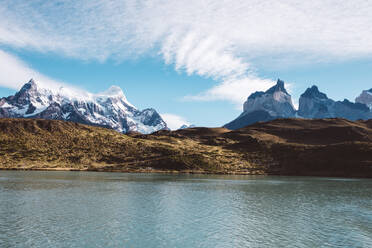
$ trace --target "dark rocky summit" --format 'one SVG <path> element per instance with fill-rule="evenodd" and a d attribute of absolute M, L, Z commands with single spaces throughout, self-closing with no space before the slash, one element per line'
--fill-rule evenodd
<path fill-rule="evenodd" d="M 299 106 L 298 115 L 304 118 L 337 118 L 335 117 L 350 119 L 348 120 L 368 119 L 372 118 L 372 114 L 369 108 L 364 104 L 356 102 L 357 103 L 352 103 L 346 99 L 343 101 L 335 101 L 328 98 L 326 94 L 320 92 L 316 86 L 311 86 L 313 87 L 307 89 L 301 96 L 299 100 Z"/>
<path fill-rule="evenodd" d="M 276 84 L 265 92 L 256 92 L 250 95 L 246 101 L 243 106 L 243 113 L 237 118 L 223 127 L 234 130 L 255 123 L 259 121 L 266 121 L 278 118 L 284 118 L 295 117 L 296 111 L 292 103 L 291 97 L 286 90 L 284 86 L 284 82 L 279 79 Z"/>

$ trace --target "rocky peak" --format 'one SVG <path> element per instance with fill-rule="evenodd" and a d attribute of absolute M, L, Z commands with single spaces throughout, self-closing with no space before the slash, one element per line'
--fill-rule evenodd
<path fill-rule="evenodd" d="M 285 93 L 283 94 L 289 95 L 285 87 L 284 81 L 278 79 L 276 85 L 272 86 L 271 88 L 264 92 L 262 91 L 257 91 L 251 94 L 248 98 L 249 99 L 253 99 L 261 97 L 266 94 L 274 94 L 280 92 Z"/>
<path fill-rule="evenodd" d="M 37 85 L 33 78 L 32 78 L 25 84 L 24 85 L 21 89 L 21 91 L 24 90 L 28 90 L 32 89 L 36 90 L 37 89 Z"/>
<path fill-rule="evenodd" d="M 349 119 L 352 120 L 362 119 L 366 119 L 370 118 L 369 108 L 364 104 L 357 101 L 354 103 L 346 99 L 342 101 L 335 101 L 328 98 L 326 94 L 320 92 L 316 86 L 307 89 L 301 96 L 299 100 L 299 108 L 298 113 L 301 117 L 308 118 L 336 118 L 336 117 Z"/>
<path fill-rule="evenodd" d="M 7 98 L 8 101 L 17 105 L 23 105 L 31 103 L 32 100 L 38 98 L 40 94 L 39 95 L 38 88 L 36 83 L 32 78 L 28 83 L 24 84 L 20 90 L 13 96 Z"/>
<path fill-rule="evenodd" d="M 247 98 L 250 99 L 254 99 L 262 96 L 266 93 L 262 91 L 257 91 L 253 93 Z"/>
<path fill-rule="evenodd" d="M 38 89 L 36 82 L 32 79 L 30 79 L 28 83 L 24 84 L 18 93 L 20 94 L 29 93 L 35 93 L 39 90 Z"/>
<path fill-rule="evenodd" d="M 300 96 L 299 103 L 298 115 L 305 118 L 328 118 L 333 117 L 332 109 L 334 105 L 334 101 L 328 98 L 326 94 L 319 91 L 317 86 L 313 85 L 311 88 L 307 88 L 305 92 Z"/>
<path fill-rule="evenodd" d="M 265 92 L 267 94 L 272 94 L 276 92 L 279 92 L 280 91 L 285 93 L 289 95 L 285 88 L 285 86 L 284 81 L 283 81 L 279 79 L 278 78 L 277 82 L 278 83 Z"/>
<path fill-rule="evenodd" d="M 355 103 L 349 101 L 345 99 L 344 101 L 335 101 L 328 98 L 326 94 L 319 91 L 318 87 L 314 85 L 306 90 L 301 96 L 299 100 L 299 108 L 296 112 L 292 104 L 291 97 L 286 90 L 283 81 L 278 79 L 277 84 L 266 91 L 259 91 L 254 93 L 249 96 L 243 107 L 243 113 L 234 120 L 223 127 L 231 129 L 238 129 L 260 121 L 268 121 L 278 118 L 299 117 L 312 119 L 313 118 L 345 118 L 350 120 L 367 119 L 372 119 L 372 89 L 363 91 L 361 95 L 357 98 Z"/>
<path fill-rule="evenodd" d="M 364 104 L 372 110 L 372 88 L 368 90 L 364 90 L 355 100 L 356 103 L 359 103 Z"/>
<path fill-rule="evenodd" d="M 366 112 L 370 111 L 369 110 L 369 107 L 368 109 L 367 105 L 360 103 L 356 102 L 356 103 L 351 102 L 347 99 L 344 99 L 341 103 L 348 107 L 352 109 L 360 110 Z"/>
<path fill-rule="evenodd" d="M 315 85 L 314 84 L 311 88 L 307 88 L 307 90 L 300 96 L 302 97 L 311 98 L 328 99 L 327 95 L 319 91 L 318 87 Z"/>
<path fill-rule="evenodd" d="M 292 103 L 291 97 L 288 93 L 285 87 L 284 81 L 278 79 L 277 83 L 271 88 L 264 92 L 259 91 L 254 93 L 249 96 L 243 107 L 243 113 L 250 113 L 256 111 L 264 111 L 268 112 L 271 116 L 282 117 L 293 117 L 295 113 L 295 110 Z"/>

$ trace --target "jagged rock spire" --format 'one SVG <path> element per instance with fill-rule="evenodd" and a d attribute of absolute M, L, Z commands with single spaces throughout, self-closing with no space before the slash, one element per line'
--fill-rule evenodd
<path fill-rule="evenodd" d="M 276 85 L 275 85 L 265 92 L 266 93 L 272 94 L 273 93 L 279 91 L 281 91 L 287 94 L 288 94 L 288 93 L 285 88 L 285 82 L 280 79 L 278 79 Z"/>

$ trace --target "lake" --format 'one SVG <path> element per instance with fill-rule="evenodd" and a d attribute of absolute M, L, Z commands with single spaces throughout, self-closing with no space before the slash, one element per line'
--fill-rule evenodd
<path fill-rule="evenodd" d="M 184 175 L 77 172 L 5 171 L 0 171 L 0 247 L 41 247 L 126 247 L 130 248 L 139 247 L 225 247 L 372 247 L 372 179 L 352 179 L 305 177 Z"/>

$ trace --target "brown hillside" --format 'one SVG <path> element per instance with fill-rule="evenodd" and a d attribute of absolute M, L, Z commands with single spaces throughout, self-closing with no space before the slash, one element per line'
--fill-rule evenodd
<path fill-rule="evenodd" d="M 192 128 L 175 131 L 160 131 L 150 135 L 143 135 L 136 133 L 126 135 L 107 129 L 60 121 L 27 119 L 0 119 L 0 168 L 7 169 L 66 169 L 133 172 L 154 171 L 170 171 L 214 173 L 263 174 L 364 177 L 372 177 L 372 120 L 354 122 L 341 119 L 323 119 L 315 120 L 293 119 L 281 119 L 263 123 L 259 123 L 234 131 L 222 128 Z"/>

